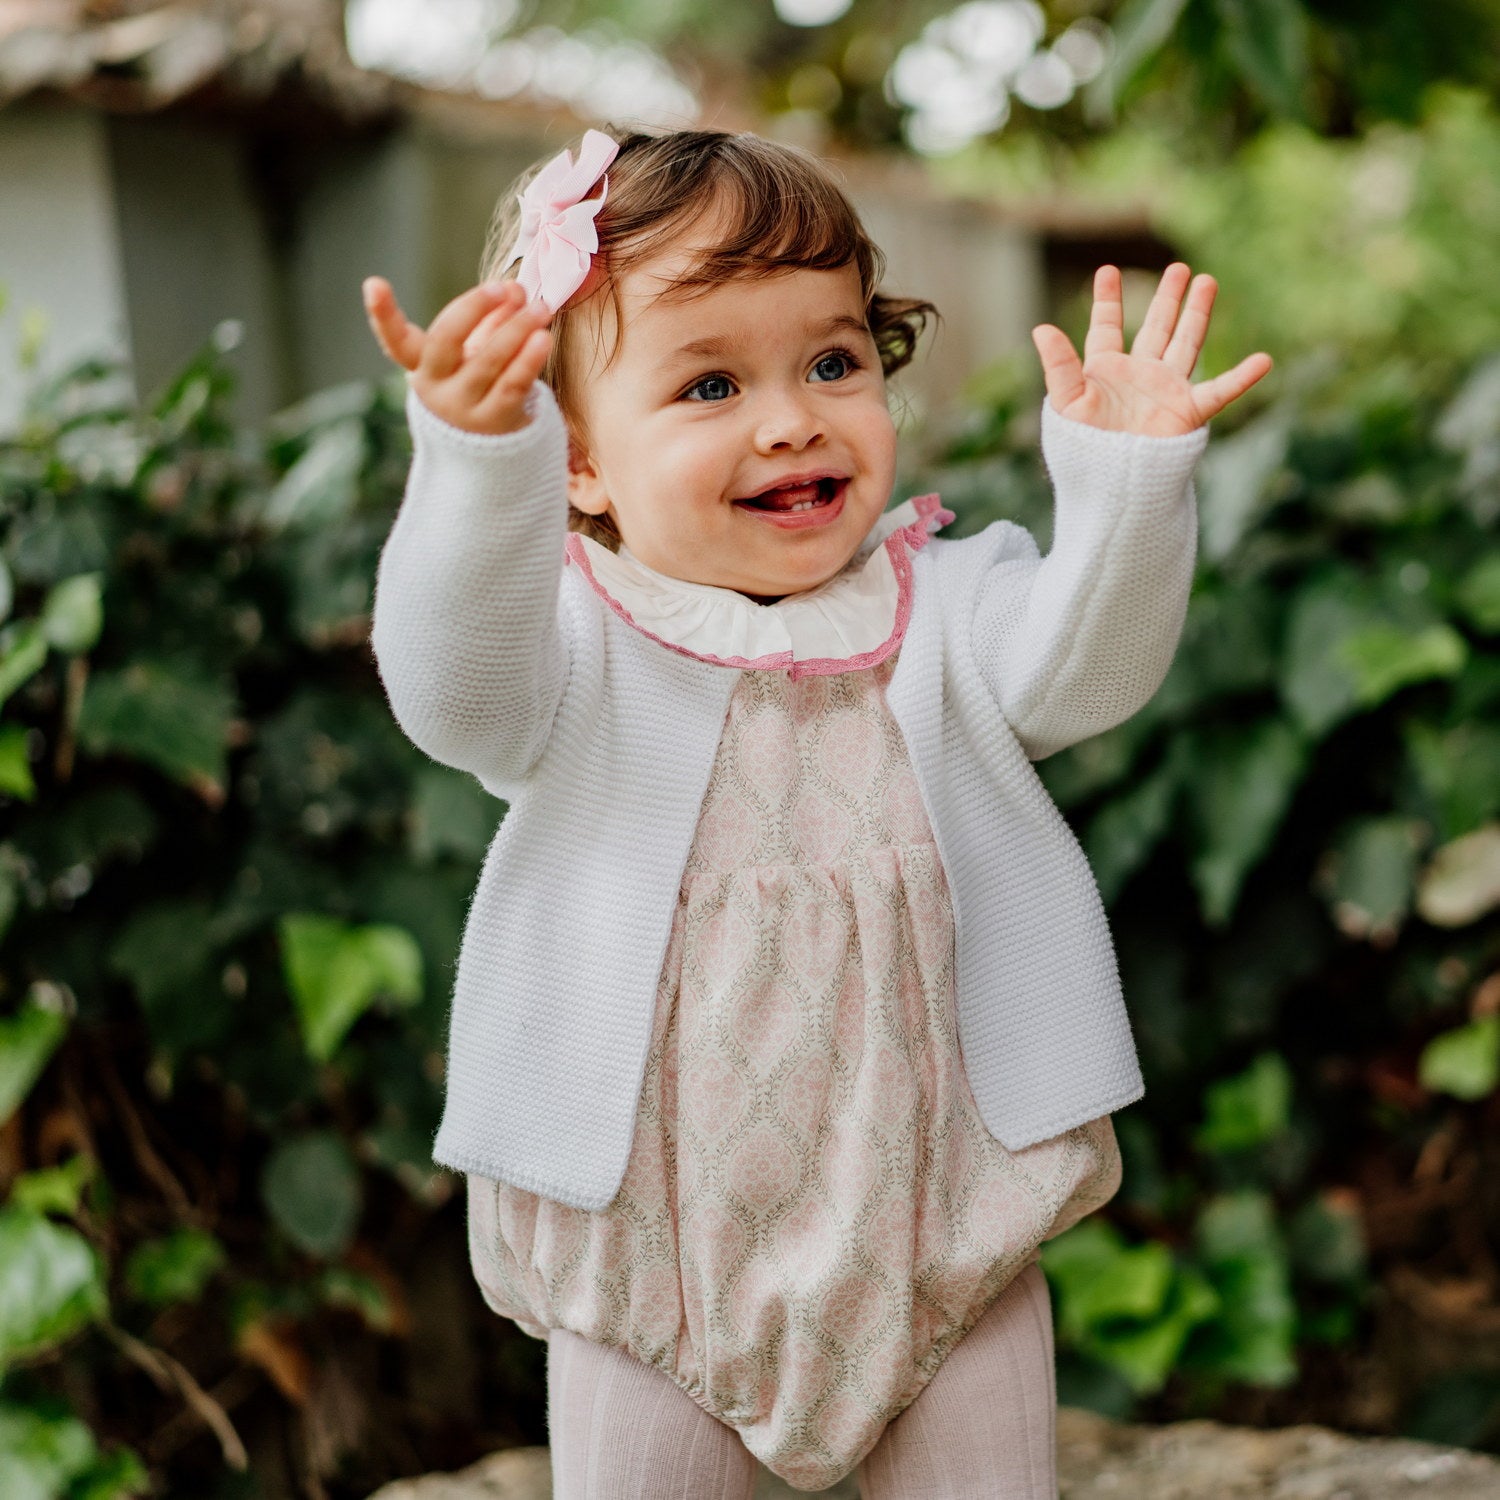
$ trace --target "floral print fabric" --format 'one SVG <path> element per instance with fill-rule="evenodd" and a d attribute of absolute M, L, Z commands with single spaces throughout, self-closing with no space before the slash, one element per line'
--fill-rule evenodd
<path fill-rule="evenodd" d="M 616 1200 L 593 1214 L 472 1174 L 469 1179 L 470 1260 L 488 1306 L 540 1339 L 554 1326 L 627 1349 L 665 1373 L 795 1489 L 820 1490 L 848 1474 L 1043 1242 L 1107 1202 L 1120 1184 L 1120 1160 L 1109 1116 L 1013 1153 L 986 1131 L 965 1078 L 954 1017 L 952 904 L 916 778 L 883 693 L 898 656 L 868 669 L 793 679 L 787 671 L 744 671 L 733 697 L 674 913 L 629 1164 Z"/>

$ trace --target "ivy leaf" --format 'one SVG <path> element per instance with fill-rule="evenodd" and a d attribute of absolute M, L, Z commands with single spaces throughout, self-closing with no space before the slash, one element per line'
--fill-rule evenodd
<path fill-rule="evenodd" d="M 413 787 L 410 846 L 413 858 L 425 865 L 448 852 L 466 860 L 479 860 L 486 852 L 498 822 L 502 804 L 483 789 L 473 777 L 439 766 L 424 768 L 415 779 Z"/>
<path fill-rule="evenodd" d="M 68 1028 L 67 1018 L 55 1007 L 46 1003 L 40 986 L 33 986 L 25 1002 L 14 1015 L 0 1019 L 0 1125 L 9 1120 L 19 1106 L 61 1042 Z"/>
<path fill-rule="evenodd" d="M 102 573 L 94 572 L 74 576 L 58 583 L 49 592 L 44 603 L 40 620 L 42 632 L 50 645 L 65 653 L 78 654 L 88 651 L 96 644 L 102 629 Z"/>
<path fill-rule="evenodd" d="M 18 725 L 0 726 L 0 792 L 28 802 L 34 800 L 36 789 L 27 749 L 27 729 Z"/>
<path fill-rule="evenodd" d="M 1500 904 L 1500 822 L 1490 822 L 1438 848 L 1418 881 L 1416 909 L 1424 920 L 1436 926 L 1459 927 L 1474 921 Z"/>
<path fill-rule="evenodd" d="M 0 704 L 42 668 L 47 654 L 47 642 L 39 623 L 35 621 L 17 621 L 0 631 Z"/>
<path fill-rule="evenodd" d="M 1169 755 L 1156 770 L 1127 792 L 1110 800 L 1092 820 L 1082 839 L 1104 903 L 1109 904 L 1116 898 L 1128 879 L 1147 859 L 1170 826 L 1172 810 L 1181 781 L 1180 758 Z"/>
<path fill-rule="evenodd" d="M 212 1275 L 227 1263 L 227 1254 L 221 1242 L 205 1230 L 184 1227 L 164 1237 L 143 1242 L 133 1250 L 124 1267 L 124 1278 L 131 1295 L 154 1306 L 194 1302 L 199 1298 Z"/>
<path fill-rule="evenodd" d="M 1305 732 L 1314 738 L 1321 736 L 1360 706 L 1360 691 L 1352 663 L 1342 656 L 1342 643 L 1372 621 L 1364 581 L 1347 570 L 1324 575 L 1299 590 L 1291 605 L 1285 631 L 1280 686 L 1282 700 Z"/>
<path fill-rule="evenodd" d="M 1128 1246 L 1113 1227 L 1100 1220 L 1088 1220 L 1043 1245 L 1043 1258 L 1045 1274 L 1057 1284 L 1060 1302 L 1059 1325 L 1074 1342 L 1085 1338 L 1095 1325 L 1116 1318 L 1149 1319 L 1163 1309 L 1173 1276 L 1172 1256 L 1167 1246 L 1152 1240 L 1136 1246 Z"/>
<path fill-rule="evenodd" d="M 291 528 L 317 530 L 345 519 L 358 501 L 361 474 L 368 458 L 364 422 L 357 416 L 333 423 L 320 431 L 266 497 L 261 515 L 262 522 L 274 532 Z"/>
<path fill-rule="evenodd" d="M 93 1158 L 79 1152 L 57 1166 L 23 1173 L 15 1180 L 8 1199 L 11 1206 L 28 1208 L 38 1213 L 70 1216 L 77 1213 L 83 1190 L 96 1173 L 96 1164 Z"/>
<path fill-rule="evenodd" d="M 1288 1066 L 1279 1054 L 1267 1052 L 1260 1054 L 1245 1071 L 1210 1085 L 1205 1094 L 1206 1121 L 1196 1134 L 1195 1143 L 1201 1151 L 1220 1154 L 1245 1151 L 1264 1144 L 1288 1126 L 1293 1083 Z"/>
<path fill-rule="evenodd" d="M 295 1244 L 311 1255 L 327 1260 L 337 1259 L 350 1244 L 362 1204 L 358 1168 L 342 1139 L 330 1131 L 319 1131 L 280 1143 L 267 1162 L 262 1181 L 262 1195 L 271 1217 Z"/>
<path fill-rule="evenodd" d="M 302 913 L 285 915 L 279 923 L 284 973 L 298 1011 L 304 1042 L 309 1055 L 322 1062 L 330 1058 L 355 1020 L 381 995 L 409 1005 L 421 1000 L 422 968 L 420 948 L 410 933 L 395 925 L 350 926 L 328 916 Z"/>
<path fill-rule="evenodd" d="M 55 1223 L 32 1209 L 11 1206 L 0 1211 L 0 1367 L 19 1356 L 32 1354 L 71 1337 L 108 1309 L 101 1259 L 88 1240 L 74 1230 Z"/>
<path fill-rule="evenodd" d="M 1196 1233 L 1201 1262 L 1221 1302 L 1216 1317 L 1195 1339 L 1194 1363 L 1210 1368 L 1220 1376 L 1262 1386 L 1283 1386 L 1296 1379 L 1297 1367 L 1293 1352 L 1297 1317 L 1289 1283 L 1288 1257 L 1268 1194 L 1249 1189 L 1212 1198 L 1199 1217 Z"/>
<path fill-rule="evenodd" d="M 1283 720 L 1271 718 L 1244 729 L 1226 725 L 1200 739 L 1186 776 L 1196 849 L 1190 866 L 1205 922 L 1219 928 L 1228 923 L 1245 877 L 1268 848 L 1304 773 L 1310 749 L 1301 732 Z"/>
<path fill-rule="evenodd" d="M 61 1495 L 71 1498 L 78 1493 L 77 1486 L 99 1455 L 96 1440 L 86 1424 L 66 1410 L 62 1402 L 53 1397 L 33 1406 L 10 1400 L 0 1401 L 0 1492 L 9 1500 L 57 1500 Z"/>
<path fill-rule="evenodd" d="M 1486 555 L 1467 572 L 1456 588 L 1456 599 L 1465 616 L 1476 629 L 1487 634 L 1500 633 L 1500 551 L 1492 551 Z"/>
<path fill-rule="evenodd" d="M 1419 1059 L 1418 1080 L 1424 1088 L 1469 1101 L 1487 1097 L 1500 1081 L 1500 1015 L 1490 1014 L 1480 1017 L 1461 1027 L 1440 1034 L 1426 1044 Z"/>
<path fill-rule="evenodd" d="M 79 743 L 92 755 L 119 754 L 151 764 L 173 779 L 188 784 L 216 801 L 223 798 L 226 773 L 226 746 L 236 704 L 233 691 L 227 680 L 202 676 L 190 669 L 142 657 L 121 670 L 93 674 L 85 692 L 78 728 Z"/>
<path fill-rule="evenodd" d="M 1346 936 L 1362 940 L 1373 939 L 1384 946 L 1394 939 L 1412 903 L 1421 825 L 1413 819 L 1393 814 L 1353 819 L 1343 827 L 1316 880 L 1318 886 L 1331 908 L 1335 923 Z"/>
<path fill-rule="evenodd" d="M 1290 119 L 1305 121 L 1309 66 L 1307 18 L 1298 0 L 1214 0 L 1221 23 L 1223 48 L 1248 86 L 1270 112 Z"/>
<path fill-rule="evenodd" d="M 1355 682 L 1356 704 L 1364 709 L 1376 706 L 1410 683 L 1437 677 L 1454 677 L 1463 669 L 1468 653 L 1467 642 L 1448 625 L 1439 623 L 1413 633 L 1388 623 L 1375 623 L 1349 634 L 1339 645 L 1340 658 L 1350 667 Z"/>
<path fill-rule="evenodd" d="M 1235 432 L 1212 443 L 1201 458 L 1194 486 L 1199 496 L 1201 554 L 1206 560 L 1217 563 L 1230 555 L 1257 520 L 1281 498 L 1282 488 L 1276 481 L 1284 475 L 1296 406 L 1292 401 L 1279 402 Z"/>
<path fill-rule="evenodd" d="M 1449 727 L 1440 728 L 1413 717 L 1401 726 L 1407 762 L 1423 797 L 1430 803 L 1435 814 L 1440 841 L 1448 841 L 1471 831 L 1500 812 L 1500 725 L 1466 717 Z"/>

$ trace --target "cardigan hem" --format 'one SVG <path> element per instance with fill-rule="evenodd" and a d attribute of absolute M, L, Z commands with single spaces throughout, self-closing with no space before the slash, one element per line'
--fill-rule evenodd
<path fill-rule="evenodd" d="M 1075 1111 L 1045 1122 L 1024 1136 L 1009 1139 L 995 1131 L 989 1131 L 1008 1151 L 1020 1151 L 1114 1112 L 1142 1098 L 1146 1091 L 1144 1081 L 1124 1093 L 1106 1097 L 1101 1101 L 1089 1105 L 1082 1111 Z"/>
<path fill-rule="evenodd" d="M 580 1195 L 558 1188 L 556 1184 L 530 1172 L 500 1168 L 470 1153 L 446 1151 L 440 1152 L 434 1147 L 433 1160 L 436 1165 L 461 1173 L 470 1173 L 504 1183 L 581 1211 L 594 1212 L 607 1208 L 614 1200 L 624 1179 L 624 1171 L 607 1198 L 582 1200 Z"/>

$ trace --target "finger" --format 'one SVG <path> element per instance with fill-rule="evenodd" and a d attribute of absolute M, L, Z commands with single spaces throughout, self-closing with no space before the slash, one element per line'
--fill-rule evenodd
<path fill-rule="evenodd" d="M 537 329 L 545 329 L 552 316 L 544 304 L 537 303 L 525 308 L 500 324 L 485 343 L 467 360 L 453 378 L 466 399 L 476 404 L 480 403 Z M 532 375 L 524 384 L 529 385 Z"/>
<path fill-rule="evenodd" d="M 468 360 L 483 347 L 488 340 L 503 324 L 509 314 L 509 309 L 502 307 L 486 315 L 466 339 L 463 347 L 464 359 Z"/>
<path fill-rule="evenodd" d="M 1033 328 L 1032 337 L 1042 363 L 1047 392 L 1055 410 L 1070 403 L 1083 393 L 1085 383 L 1081 363 L 1070 339 L 1058 327 L 1043 324 Z"/>
<path fill-rule="evenodd" d="M 462 364 L 464 342 L 486 315 L 508 308 L 512 313 L 524 302 L 525 292 L 514 280 L 481 284 L 471 288 L 450 301 L 428 327 L 421 363 L 423 373 L 433 379 L 445 379 Z"/>
<path fill-rule="evenodd" d="M 488 424 L 513 419 L 517 427 L 524 424 L 523 404 L 527 394 L 544 366 L 552 343 L 550 329 L 534 328 L 528 335 L 513 359 L 505 366 L 488 393 L 475 409 L 477 415 Z"/>
<path fill-rule="evenodd" d="M 1103 352 L 1123 352 L 1123 310 L 1121 273 L 1116 266 L 1107 265 L 1098 268 L 1095 274 L 1090 324 L 1085 340 L 1084 359 Z"/>
<path fill-rule="evenodd" d="M 379 277 L 368 277 L 363 283 L 362 292 L 368 320 L 382 351 L 395 363 L 408 370 L 414 369 L 419 361 L 425 337 L 422 329 L 406 319 L 388 282 Z"/>
<path fill-rule="evenodd" d="M 1131 356 L 1160 358 L 1173 332 L 1184 292 L 1190 278 L 1190 268 L 1183 262 L 1174 262 L 1164 271 L 1142 324 L 1131 346 Z"/>
<path fill-rule="evenodd" d="M 1207 331 L 1211 311 L 1217 290 L 1217 282 L 1205 273 L 1194 280 L 1175 330 L 1162 356 L 1164 363 L 1185 378 L 1190 378 L 1195 368 Z"/>
<path fill-rule="evenodd" d="M 1247 357 L 1229 371 L 1192 388 L 1194 403 L 1200 422 L 1206 422 L 1266 375 L 1274 365 L 1270 355 L 1264 352 L 1258 352 Z"/>

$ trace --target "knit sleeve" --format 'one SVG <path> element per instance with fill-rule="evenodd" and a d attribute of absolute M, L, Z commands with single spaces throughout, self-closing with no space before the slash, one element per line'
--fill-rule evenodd
<path fill-rule="evenodd" d="M 528 425 L 514 432 L 496 435 L 469 433 L 443 421 L 408 390 L 406 408 L 414 448 L 404 498 L 378 565 L 371 642 L 394 716 L 411 740 L 432 758 L 490 780 L 519 779 L 530 770 L 545 744 L 568 676 L 567 645 L 557 616 L 567 519 L 565 426 L 549 388 L 538 380 L 527 397 Z"/>
<path fill-rule="evenodd" d="M 1195 568 L 1198 516 L 1191 474 L 1209 439 L 1207 426 L 1174 436 L 1151 436 L 1104 430 L 1064 417 L 1044 400 L 1041 449 L 1055 491 L 1052 549 L 1042 558 L 1028 532 L 1029 546 L 1007 548 L 982 578 L 972 630 L 977 663 L 1002 712 L 1031 759 L 1038 760 L 1127 720 L 1152 698 L 1167 673 L 1181 634 Z"/>

